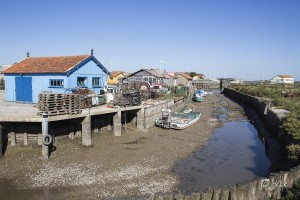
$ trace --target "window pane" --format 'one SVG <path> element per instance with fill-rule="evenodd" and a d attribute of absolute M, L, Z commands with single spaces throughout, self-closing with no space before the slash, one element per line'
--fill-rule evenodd
<path fill-rule="evenodd" d="M 55 79 L 50 79 L 49 83 L 50 85 L 50 87 L 63 87 L 63 81 L 65 80 Z"/>
<path fill-rule="evenodd" d="M 100 78 L 93 78 L 93 86 L 100 86 Z"/>
<path fill-rule="evenodd" d="M 80 86 L 87 86 L 87 78 L 85 77 L 78 77 L 77 80 L 77 85 Z"/>

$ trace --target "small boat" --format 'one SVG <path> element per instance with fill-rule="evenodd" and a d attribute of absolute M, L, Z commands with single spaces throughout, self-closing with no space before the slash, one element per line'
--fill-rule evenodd
<path fill-rule="evenodd" d="M 206 97 L 206 92 L 203 90 L 197 90 L 194 94 L 192 99 L 196 102 L 203 102 L 204 100 L 205 95 Z"/>
<path fill-rule="evenodd" d="M 164 128 L 170 129 L 170 128 L 179 130 L 184 129 L 191 126 L 197 122 L 200 118 L 201 114 L 200 112 L 195 112 L 190 109 L 185 110 L 181 112 L 175 112 L 172 116 L 171 114 L 171 110 L 169 109 L 163 109 L 162 112 L 162 118 L 157 118 L 155 122 L 155 125 Z"/>

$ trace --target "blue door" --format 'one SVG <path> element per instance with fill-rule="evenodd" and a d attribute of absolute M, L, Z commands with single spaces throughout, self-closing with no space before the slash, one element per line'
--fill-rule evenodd
<path fill-rule="evenodd" d="M 16 94 L 16 101 L 28 102 L 32 102 L 32 77 L 17 77 L 15 78 Z"/>

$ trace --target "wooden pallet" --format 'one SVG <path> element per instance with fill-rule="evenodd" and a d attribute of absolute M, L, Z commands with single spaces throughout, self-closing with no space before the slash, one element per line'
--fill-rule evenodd
<path fill-rule="evenodd" d="M 39 95 L 39 103 L 38 107 L 39 111 L 38 113 L 39 115 L 48 114 L 49 116 L 64 115 L 70 114 L 72 115 L 81 113 L 80 106 L 80 101 L 81 95 L 75 94 L 56 94 L 46 93 L 42 93 L 40 94 Z"/>

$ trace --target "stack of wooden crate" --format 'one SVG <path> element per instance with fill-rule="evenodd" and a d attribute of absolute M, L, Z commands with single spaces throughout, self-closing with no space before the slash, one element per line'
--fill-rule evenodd
<path fill-rule="evenodd" d="M 39 95 L 39 101 L 38 110 L 39 108 L 38 114 L 41 115 L 46 114 L 49 116 L 66 115 L 71 114 L 69 115 L 79 114 L 81 113 L 80 104 L 80 95 L 74 94 L 58 94 L 46 93 L 42 93 L 40 94 Z"/>
<path fill-rule="evenodd" d="M 80 102 L 81 95 L 75 94 L 69 94 L 71 95 L 66 95 L 65 98 L 65 107 L 67 111 L 68 114 L 72 115 L 79 114 L 81 113 Z"/>

